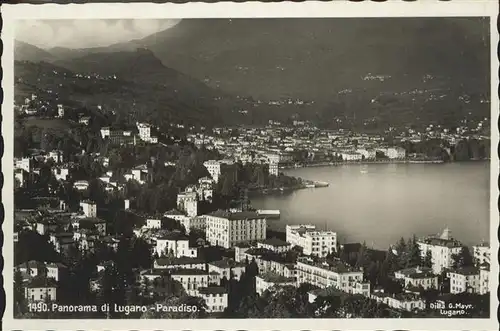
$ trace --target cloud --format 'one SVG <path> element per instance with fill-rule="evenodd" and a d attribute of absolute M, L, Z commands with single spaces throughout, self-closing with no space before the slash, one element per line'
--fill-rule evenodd
<path fill-rule="evenodd" d="M 176 25 L 181 20 L 161 19 L 97 20 L 76 20 L 26 20 L 18 21 L 16 25 L 16 39 L 43 48 L 60 47 L 79 48 L 108 46 L 115 43 L 124 42 L 145 37 Z"/>

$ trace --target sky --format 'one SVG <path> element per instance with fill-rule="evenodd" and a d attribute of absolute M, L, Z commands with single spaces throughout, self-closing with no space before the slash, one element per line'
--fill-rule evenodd
<path fill-rule="evenodd" d="M 142 38 L 160 31 L 165 30 L 177 24 L 181 20 L 161 19 L 129 19 L 107 20 L 77 20 L 26 20 L 18 21 L 16 28 L 16 39 L 45 49 L 56 47 L 81 48 L 94 47 L 101 47 L 113 44 Z"/>

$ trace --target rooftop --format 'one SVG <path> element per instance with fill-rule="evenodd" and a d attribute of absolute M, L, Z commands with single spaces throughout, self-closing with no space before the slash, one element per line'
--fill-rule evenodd
<path fill-rule="evenodd" d="M 262 219 L 263 217 L 258 214 L 257 213 L 252 211 L 232 212 L 221 210 L 217 210 L 217 211 L 210 213 L 209 216 L 211 216 L 221 218 L 225 218 L 229 220 L 243 220 L 258 219 Z"/>
<path fill-rule="evenodd" d="M 450 273 L 454 273 L 467 276 L 472 275 L 477 275 L 479 274 L 479 270 L 478 268 L 473 266 L 468 266 L 470 267 L 464 267 L 450 271 Z"/>
<path fill-rule="evenodd" d="M 246 265 L 243 263 L 234 261 L 233 259 L 224 258 L 224 259 L 218 261 L 214 261 L 209 263 L 211 265 L 213 265 L 219 268 L 224 268 L 224 269 L 228 268 L 243 267 Z"/>
<path fill-rule="evenodd" d="M 332 286 L 333 287 L 320 288 L 313 290 L 312 289 L 309 293 L 319 297 L 319 296 L 323 297 L 338 296 L 344 296 L 347 294 L 346 293 L 337 288 Z"/>
<path fill-rule="evenodd" d="M 182 268 L 178 269 L 171 270 L 171 274 L 174 275 L 208 275 L 208 272 L 204 270 L 196 269 L 180 269 Z"/>
<path fill-rule="evenodd" d="M 209 287 L 204 287 L 198 288 L 199 293 L 202 294 L 208 294 L 206 295 L 215 294 L 221 294 L 228 293 L 226 289 L 224 287 L 216 286 L 207 286 Z"/>
<path fill-rule="evenodd" d="M 56 281 L 52 278 L 48 278 L 44 276 L 38 276 L 34 278 L 28 283 L 27 287 L 32 288 L 52 287 L 57 287 L 57 285 Z"/>
<path fill-rule="evenodd" d="M 256 276 L 267 282 L 278 283 L 282 283 L 295 282 L 295 278 L 291 277 L 285 277 L 273 272 L 269 272 Z"/>
<path fill-rule="evenodd" d="M 167 265 L 182 265 L 197 264 L 201 264 L 205 263 L 204 261 L 198 258 L 189 257 L 169 258 L 165 257 L 163 258 L 159 258 L 155 260 L 156 264 L 164 266 Z"/>
<path fill-rule="evenodd" d="M 425 278 L 423 277 L 418 277 L 418 275 L 432 273 L 432 268 L 422 267 L 411 267 L 413 268 L 408 268 L 399 270 L 394 273 L 399 273 L 405 276 L 405 277 L 416 278 Z M 413 276 L 417 275 L 416 277 Z M 433 275 L 428 276 L 430 277 Z"/>
<path fill-rule="evenodd" d="M 278 238 L 270 238 L 262 241 L 261 242 L 262 244 L 269 245 L 277 247 L 282 246 L 290 246 L 291 244 Z"/>
<path fill-rule="evenodd" d="M 435 237 L 428 237 L 419 240 L 419 243 L 422 243 L 435 246 L 439 246 L 451 248 L 460 247 L 464 246 L 462 244 L 462 243 L 457 240 L 453 239 L 446 239 Z"/>
<path fill-rule="evenodd" d="M 170 233 L 163 234 L 157 237 L 158 240 L 173 240 L 177 241 L 184 240 L 188 240 L 188 237 L 179 232 L 168 232 Z"/>
<path fill-rule="evenodd" d="M 343 273 L 362 272 L 361 269 L 354 268 L 340 261 L 330 260 L 323 259 L 318 261 L 315 261 L 310 258 L 306 257 L 301 257 L 296 262 L 305 264 L 325 270 L 328 270 L 337 273 Z"/>
<path fill-rule="evenodd" d="M 172 209 L 164 213 L 164 216 L 175 215 L 179 215 L 177 216 L 185 215 L 179 211 L 175 209 Z"/>
<path fill-rule="evenodd" d="M 102 219 L 95 217 L 88 217 L 80 219 L 80 222 L 85 222 L 98 224 L 102 223 L 106 223 L 106 221 Z"/>

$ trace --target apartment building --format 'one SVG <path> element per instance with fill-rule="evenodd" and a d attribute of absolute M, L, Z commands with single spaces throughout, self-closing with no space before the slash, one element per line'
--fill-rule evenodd
<path fill-rule="evenodd" d="M 80 202 L 80 207 L 82 210 L 82 211 L 86 217 L 97 217 L 97 204 L 94 202 L 89 200 L 85 200 L 85 201 Z"/>
<path fill-rule="evenodd" d="M 440 236 L 430 236 L 419 240 L 418 244 L 421 251 L 421 255 L 424 259 L 428 251 L 431 252 L 433 267 L 433 271 L 435 274 L 439 274 L 445 269 L 451 268 L 453 262 L 452 255 L 460 253 L 463 247 L 462 243 L 452 238 L 451 233 L 449 229 L 445 229 Z"/>
<path fill-rule="evenodd" d="M 53 279 L 42 276 L 38 276 L 29 281 L 24 290 L 25 299 L 29 302 L 35 302 L 56 301 L 57 297 L 57 283 Z"/>
<path fill-rule="evenodd" d="M 171 255 L 175 257 L 197 257 L 197 249 L 189 246 L 189 239 L 185 236 L 178 232 L 172 232 L 155 238 L 156 244 L 155 249 L 156 253 L 160 256 L 165 255 Z"/>
<path fill-rule="evenodd" d="M 483 295 L 490 292 L 489 285 L 490 272 L 490 268 L 488 264 L 485 264 L 480 267 L 479 274 L 479 279 L 480 285 L 479 294 Z"/>
<path fill-rule="evenodd" d="M 414 268 L 409 268 L 396 271 L 394 275 L 396 279 L 401 280 L 404 284 L 405 288 L 409 289 L 416 288 L 422 288 L 426 290 L 431 289 L 438 289 L 438 277 L 432 272 L 432 268 L 416 267 Z"/>
<path fill-rule="evenodd" d="M 198 289 L 198 296 L 204 299 L 206 303 L 207 307 L 207 312 L 213 313 L 214 312 L 223 312 L 227 308 L 228 304 L 228 291 L 224 287 L 216 286 L 210 286 L 206 287 L 202 287 Z"/>
<path fill-rule="evenodd" d="M 230 248 L 241 242 L 247 242 L 251 241 L 262 240 L 266 238 L 266 230 L 267 224 L 266 219 L 254 212 L 247 211 L 239 212 L 231 212 L 219 210 L 208 215 L 206 215 L 206 230 L 207 240 L 211 245 L 220 246 L 226 248 Z"/>
<path fill-rule="evenodd" d="M 337 234 L 332 231 L 318 231 L 314 225 L 286 225 L 286 241 L 290 243 L 293 246 L 298 246 L 303 248 L 303 253 L 306 255 L 314 255 L 320 257 L 324 257 L 333 252 L 337 252 Z"/>
<path fill-rule="evenodd" d="M 490 263 L 490 245 L 487 243 L 481 243 L 481 244 L 473 246 L 473 255 L 474 261 L 477 265 L 481 265 L 485 263 Z"/>
<path fill-rule="evenodd" d="M 153 265 L 155 269 L 193 269 L 206 270 L 206 263 L 202 260 L 198 258 L 190 257 L 168 258 L 159 258 L 155 260 Z"/>
<path fill-rule="evenodd" d="M 292 246 L 291 244 L 287 242 L 277 238 L 269 238 L 257 243 L 257 248 L 264 248 L 273 251 L 277 253 L 282 253 L 286 252 L 290 250 Z"/>
<path fill-rule="evenodd" d="M 197 269 L 179 269 L 175 270 L 171 270 L 171 278 L 181 283 L 185 290 L 188 295 L 193 296 L 198 296 L 198 292 L 199 288 L 206 287 L 209 285 L 209 277 L 208 272 L 203 270 Z"/>
<path fill-rule="evenodd" d="M 480 269 L 476 267 L 466 267 L 450 271 L 447 274 L 450 280 L 450 293 L 455 294 L 466 292 L 471 293 L 480 293 L 480 289 L 481 285 L 480 280 Z"/>
<path fill-rule="evenodd" d="M 298 259 L 296 266 L 297 284 L 308 283 L 315 285 L 322 288 L 333 286 L 347 293 L 356 293 L 359 288 L 363 289 L 363 285 L 370 285 L 363 281 L 363 271 L 349 266 L 340 261 L 329 261 L 323 260 L 317 262 L 310 258 L 303 257 Z"/>

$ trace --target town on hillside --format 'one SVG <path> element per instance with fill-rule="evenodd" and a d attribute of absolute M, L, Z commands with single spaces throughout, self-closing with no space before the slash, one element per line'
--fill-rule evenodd
<path fill-rule="evenodd" d="M 316 128 L 312 123 L 295 120 L 290 123 L 271 122 L 264 127 L 194 127 L 173 123 L 167 128 L 144 122 L 130 122 L 102 107 L 84 109 L 62 104 L 53 104 L 34 94 L 16 106 L 14 175 L 15 181 L 14 242 L 14 309 L 17 318 L 284 318 L 469 317 L 489 317 L 490 248 L 488 242 L 469 247 L 453 236 L 450 229 L 435 229 L 441 233 L 420 238 L 410 233 L 401 233 L 402 239 L 384 250 L 378 250 L 361 243 L 341 243 L 335 229 L 325 230 L 309 224 L 291 225 L 282 219 L 284 233 L 268 227 L 272 220 L 280 217 L 280 210 L 260 210 L 253 208 L 248 195 L 313 187 L 317 189 L 328 184 L 287 176 L 280 170 L 289 167 L 370 162 L 448 162 L 489 158 L 489 138 L 482 128 L 489 126 L 487 119 L 470 127 L 466 123 L 453 129 L 430 125 L 423 132 L 408 128 L 373 134 Z"/>

